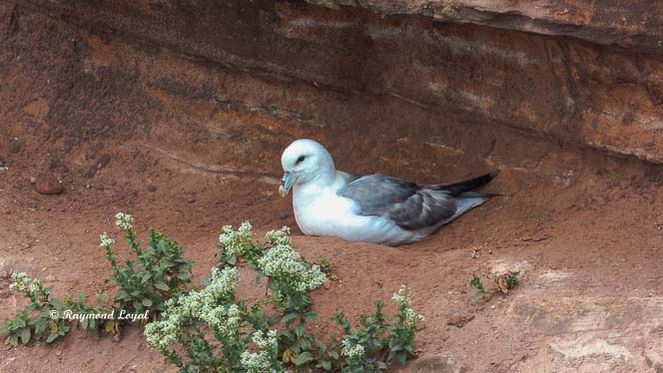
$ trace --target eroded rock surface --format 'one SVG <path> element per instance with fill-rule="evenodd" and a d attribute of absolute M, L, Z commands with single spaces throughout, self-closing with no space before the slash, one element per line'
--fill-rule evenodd
<path fill-rule="evenodd" d="M 440 1 L 402 0 L 308 0 L 308 2 L 330 7 L 351 6 L 366 8 L 381 14 L 420 15 L 443 21 L 477 24 L 498 28 L 555 36 L 568 36 L 603 45 L 614 45 L 649 53 L 661 54 L 663 45 L 663 3 L 645 0 L 631 1 L 627 4 L 621 1 L 555 0 L 519 0 L 513 1 L 491 0 L 444 0 Z"/>
<path fill-rule="evenodd" d="M 566 1 L 534 2 L 458 1 L 448 2 L 374 1 L 360 3 L 369 10 L 354 6 L 329 9 L 309 5 L 264 1 L 254 4 L 240 1 L 185 6 L 173 1 L 137 1 L 131 6 L 118 2 L 50 2 L 33 0 L 3 4 L 3 44 L 10 47 L 5 54 L 5 71 L 13 71 L 34 53 L 16 54 L 16 46 L 38 45 L 43 52 L 58 46 L 59 58 L 38 74 L 51 81 L 48 93 L 25 103 L 25 110 L 42 115 L 50 125 L 72 128 L 83 119 L 82 135 L 93 133 L 96 127 L 109 134 L 122 117 L 132 117 L 133 127 L 152 127 L 167 121 L 158 105 L 177 105 L 178 100 L 198 103 L 197 125 L 185 125 L 178 119 L 180 131 L 194 130 L 209 140 L 209 134 L 229 131 L 216 128 L 222 117 L 242 121 L 257 116 L 269 144 L 281 136 L 325 135 L 358 131 L 379 142 L 400 140 L 410 150 L 428 147 L 428 152 L 452 152 L 476 155 L 507 166 L 529 169 L 565 168 L 550 154 L 561 146 L 587 147 L 657 163 L 663 163 L 663 62 L 660 53 L 660 6 L 654 2 L 626 8 Z M 91 93 L 79 99 L 90 101 L 85 110 L 63 110 L 66 100 L 77 99 L 62 91 L 73 82 Z M 49 27 L 64 28 L 71 38 L 55 37 L 45 31 Z M 48 114 L 33 110 L 36 102 L 51 108 Z M 69 75 L 45 76 L 53 69 L 64 71 Z M 521 143 L 524 154 L 514 149 L 513 142 Z M 426 14 L 426 8 L 435 10 L 429 17 L 412 16 Z"/>

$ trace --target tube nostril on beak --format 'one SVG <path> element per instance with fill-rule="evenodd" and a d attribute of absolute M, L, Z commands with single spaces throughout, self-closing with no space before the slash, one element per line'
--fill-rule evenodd
<path fill-rule="evenodd" d="M 294 184 L 295 180 L 295 176 L 293 172 L 287 171 L 286 171 L 283 176 L 281 180 L 281 183 L 279 189 L 279 193 L 283 198 L 287 195 Z"/>

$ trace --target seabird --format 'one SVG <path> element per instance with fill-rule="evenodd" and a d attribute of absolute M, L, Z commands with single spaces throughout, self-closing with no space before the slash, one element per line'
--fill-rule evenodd
<path fill-rule="evenodd" d="M 395 246 L 418 242 L 471 209 L 484 203 L 494 195 L 469 191 L 488 183 L 497 175 L 496 171 L 463 181 L 449 184 L 419 185 L 413 182 L 379 174 L 356 176 L 336 169 L 331 155 L 320 143 L 309 139 L 298 139 L 290 144 L 282 153 L 281 162 L 284 173 L 278 192 L 284 197 L 293 189 L 293 206 L 296 222 L 303 233 L 307 235 L 332 236 L 349 241 L 363 241 Z"/>

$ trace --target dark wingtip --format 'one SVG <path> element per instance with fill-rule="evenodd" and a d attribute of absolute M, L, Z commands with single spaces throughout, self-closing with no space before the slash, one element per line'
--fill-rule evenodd
<path fill-rule="evenodd" d="M 462 198 L 483 198 L 487 200 L 488 199 L 495 197 L 503 196 L 504 194 L 500 193 L 482 192 L 474 192 L 470 191 L 468 192 L 464 192 L 457 196 L 457 197 Z"/>
<path fill-rule="evenodd" d="M 486 175 L 492 179 L 498 176 L 500 172 L 499 170 L 494 170 L 490 172 Z"/>
<path fill-rule="evenodd" d="M 505 196 L 504 195 L 503 193 L 488 193 L 484 192 L 483 195 L 489 199 L 495 197 Z"/>

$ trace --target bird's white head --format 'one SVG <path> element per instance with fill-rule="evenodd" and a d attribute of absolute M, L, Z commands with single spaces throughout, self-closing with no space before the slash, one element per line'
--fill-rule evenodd
<path fill-rule="evenodd" d="M 279 193 L 283 196 L 287 195 L 290 190 L 293 186 L 303 184 L 314 181 L 324 182 L 327 180 L 333 180 L 335 172 L 334 162 L 328 151 L 319 143 L 313 140 L 307 139 L 298 139 L 291 143 L 283 152 L 281 158 L 281 162 L 284 173 L 279 190 Z"/>

